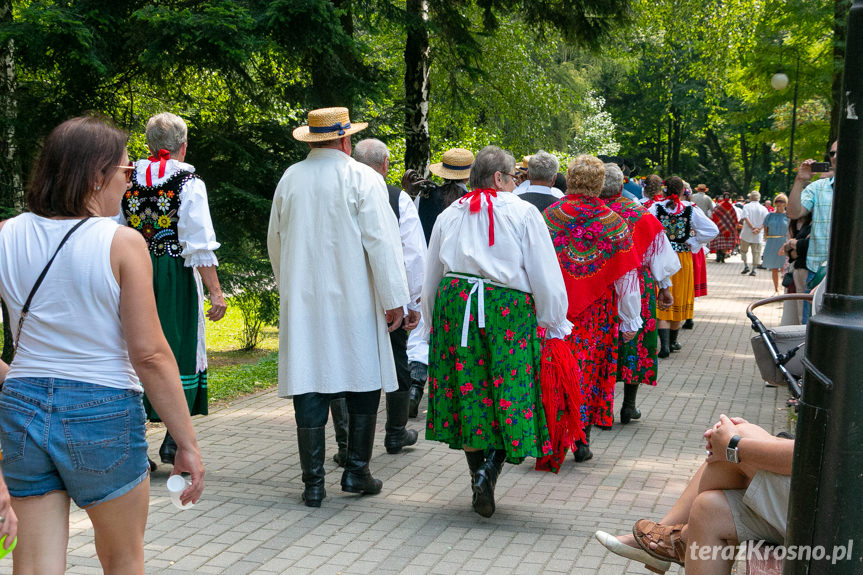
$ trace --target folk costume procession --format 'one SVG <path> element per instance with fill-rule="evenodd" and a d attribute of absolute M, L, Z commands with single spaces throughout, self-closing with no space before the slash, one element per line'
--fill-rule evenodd
<path fill-rule="evenodd" d="M 310 111 L 307 125 L 295 129 L 293 137 L 311 147 L 306 159 L 288 168 L 275 190 L 267 245 L 280 294 L 279 395 L 294 401 L 304 504 L 317 508 L 325 498 L 325 427 L 331 410 L 338 448 L 332 458 L 342 467 L 342 491 L 371 495 L 381 492 L 383 485 L 369 470 L 381 390 L 386 393 L 385 451 L 394 455 L 418 442 L 417 431 L 407 427 L 408 418 L 420 416 L 426 394 L 425 438 L 464 451 L 474 511 L 487 518 L 496 512 L 495 485 L 505 463 L 518 464 L 532 456 L 538 470 L 558 472 L 569 449 L 578 463 L 591 459 L 590 429 L 613 425 L 615 382 L 625 383 L 620 419 L 624 424 L 642 417 L 635 403 L 638 386 L 658 383 L 657 357 L 668 357 L 657 342 L 657 319 L 691 316 L 694 278 L 691 253 L 713 238 L 703 221 L 682 203 L 673 177 L 663 198 L 660 178 L 647 178 L 644 204 L 622 196 L 623 176 L 618 166 L 584 155 L 572 160 L 560 189 L 557 157 L 540 149 L 517 165 L 511 153 L 490 145 L 475 155 L 464 148 L 450 148 L 430 170 L 441 185 L 409 169 L 401 179 L 404 189 L 388 184 L 389 152 L 384 143 L 369 138 L 352 147 L 350 137 L 367 126 L 351 121 L 345 107 Z M 308 228 L 329 221 L 325 242 Z"/>
<path fill-rule="evenodd" d="M 332 458 L 341 468 L 340 490 L 359 495 L 378 495 L 384 484 L 371 471 L 381 393 L 385 393 L 384 449 L 393 456 L 418 443 L 421 433 L 408 427 L 409 419 L 423 416 L 424 438 L 463 452 L 473 512 L 491 518 L 497 507 L 495 488 L 505 463 L 518 465 L 533 457 L 536 471 L 559 472 L 570 450 L 577 464 L 591 459 L 591 428 L 613 425 L 615 383 L 624 384 L 619 420 L 624 425 L 643 417 L 635 402 L 640 385 L 656 386 L 660 376 L 658 360 L 681 348 L 676 337 L 683 321 L 691 318 L 699 284 L 706 283 L 703 248 L 712 241 L 720 254 L 736 244 L 735 212 L 726 199 L 712 209 L 719 227 L 695 204 L 681 200 L 686 186 L 680 178 L 647 177 L 641 201 L 624 195 L 624 176 L 619 166 L 585 154 L 570 161 L 563 178 L 557 157 L 541 149 L 517 163 L 511 153 L 491 144 L 475 154 L 464 148 L 450 148 L 429 170 L 442 184 L 410 169 L 400 179 L 404 188 L 391 184 L 389 148 L 381 141 L 369 138 L 352 145 L 351 136 L 367 129 L 367 123 L 352 121 L 346 107 L 310 110 L 306 124 L 293 130 L 293 138 L 309 146 L 307 157 L 285 170 L 274 191 L 267 234 L 267 248 L 279 297 L 278 397 L 292 400 L 302 485 L 301 502 L 319 508 L 326 498 L 327 422 L 332 412 L 337 447 Z M 227 310 L 216 270 L 218 244 L 210 215 L 205 184 L 186 160 L 187 124 L 175 114 L 154 115 L 145 128 L 150 157 L 114 166 L 119 213 L 115 218 L 147 251 L 155 301 L 147 325 L 161 324 L 150 343 L 172 353 L 178 367 L 176 401 L 181 387 L 186 406 L 179 415 L 164 389 L 143 400 L 148 419 L 169 426 L 158 455 L 178 473 L 191 471 L 193 486 L 182 495 L 188 503 L 201 495 L 203 466 L 188 416 L 208 414 L 205 317 L 217 322 Z M 782 225 L 780 213 L 768 225 L 772 240 Z M 204 310 L 204 287 L 209 293 L 210 309 Z M 135 366 L 151 381 L 146 365 Z"/>

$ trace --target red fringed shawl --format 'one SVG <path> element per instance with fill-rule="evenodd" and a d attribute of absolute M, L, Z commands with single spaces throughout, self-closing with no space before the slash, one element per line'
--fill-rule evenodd
<path fill-rule="evenodd" d="M 634 248 L 640 262 L 644 263 L 644 258 L 659 234 L 664 234 L 665 230 L 661 222 L 647 209 L 639 203 L 628 198 L 619 195 L 609 198 L 603 198 L 604 203 L 615 213 L 619 215 L 627 224 L 632 236 Z"/>
<path fill-rule="evenodd" d="M 547 339 L 543 341 L 542 350 L 540 378 L 542 403 L 546 418 L 551 444 L 551 453 L 537 459 L 535 469 L 541 471 L 558 472 L 564 460 L 568 448 L 579 440 L 585 440 L 580 414 L 581 406 L 583 402 L 578 376 L 577 364 L 567 343 L 559 339 Z"/>
<path fill-rule="evenodd" d="M 641 264 L 626 222 L 605 205 L 600 199 L 581 195 L 568 195 L 545 210 L 544 216 L 551 235 L 563 274 L 568 296 L 568 318 L 571 322 L 615 281 Z"/>

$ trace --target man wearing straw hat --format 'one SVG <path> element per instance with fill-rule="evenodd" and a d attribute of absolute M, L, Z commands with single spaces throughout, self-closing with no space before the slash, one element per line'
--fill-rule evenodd
<path fill-rule="evenodd" d="M 388 204 L 386 186 L 378 173 L 351 158 L 351 135 L 368 127 L 366 123 L 351 123 L 347 108 L 329 108 L 310 111 L 307 125 L 294 129 L 293 136 L 312 148 L 306 159 L 287 168 L 275 191 L 268 232 L 268 250 L 280 293 L 279 397 L 293 398 L 304 489 L 303 499 L 308 507 L 319 507 L 326 495 L 324 487 L 325 428 L 330 400 L 344 393 L 347 402 L 349 425 L 347 453 L 341 484 L 343 492 L 377 494 L 383 486 L 369 471 L 380 393 L 398 389 L 389 333 L 402 325 L 402 306 L 410 302 L 397 223 Z"/>
<path fill-rule="evenodd" d="M 453 148 L 444 152 L 440 162 L 429 165 L 429 171 L 444 180 L 443 184 L 433 189 L 428 189 L 416 197 L 416 204 L 426 241 L 428 242 L 437 218 L 444 209 L 468 192 L 467 183 L 474 160 L 474 154 L 465 148 Z M 417 418 L 428 375 L 428 342 L 421 337 L 424 327 L 423 318 L 416 329 L 412 330 L 408 338 L 407 353 L 411 371 L 409 417 Z"/>

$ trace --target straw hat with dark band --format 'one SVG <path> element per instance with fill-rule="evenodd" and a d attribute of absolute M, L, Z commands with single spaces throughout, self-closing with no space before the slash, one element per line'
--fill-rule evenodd
<path fill-rule="evenodd" d="M 522 161 L 515 164 L 515 168 L 520 171 L 528 171 L 528 166 L 529 162 L 533 155 L 529 155 L 523 157 Z"/>
<path fill-rule="evenodd" d="M 453 148 L 443 153 L 442 161 L 428 166 L 431 173 L 445 179 L 456 180 L 460 180 L 469 178 L 471 169 L 474 159 L 474 155 L 469 150 L 460 148 Z"/>
<path fill-rule="evenodd" d="M 343 107 L 334 107 L 314 110 L 308 112 L 308 125 L 299 127 L 293 130 L 293 137 L 299 141 L 308 142 L 320 142 L 338 139 L 358 132 L 366 128 L 368 124 L 363 122 L 351 123 L 348 109 Z"/>

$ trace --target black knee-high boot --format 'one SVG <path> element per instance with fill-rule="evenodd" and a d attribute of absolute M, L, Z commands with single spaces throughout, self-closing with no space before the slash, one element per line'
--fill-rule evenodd
<path fill-rule="evenodd" d="M 468 464 L 471 482 L 472 498 L 472 507 L 476 509 L 477 495 L 474 491 L 474 489 L 476 482 L 476 476 L 481 466 L 485 463 L 486 457 L 484 451 L 465 451 L 466 459 Z"/>
<path fill-rule="evenodd" d="M 669 347 L 670 351 L 674 352 L 679 351 L 682 347 L 680 343 L 678 343 L 678 339 L 679 329 L 675 330 L 669 330 Z"/>
<path fill-rule="evenodd" d="M 325 427 L 315 428 L 298 428 L 297 432 L 300 461 L 302 470 L 302 479 L 305 487 L 302 498 L 306 506 L 313 507 L 320 507 L 322 500 L 326 497 L 324 461 L 325 455 Z"/>
<path fill-rule="evenodd" d="M 624 393 L 623 404 L 620 411 L 620 420 L 622 424 L 627 424 L 632 420 L 640 419 L 641 413 L 636 406 L 636 397 L 640 384 L 626 384 L 624 387 Z"/>
<path fill-rule="evenodd" d="M 587 461 L 593 458 L 593 454 L 589 447 L 591 426 L 589 425 L 584 428 L 585 441 L 576 441 L 576 449 L 574 453 L 574 460 L 579 463 Z"/>
<path fill-rule="evenodd" d="M 371 475 L 369 464 L 373 449 L 377 414 L 367 415 L 350 413 L 349 415 L 347 459 L 341 481 L 342 490 L 350 493 L 375 494 L 380 493 L 382 486 L 382 482 Z"/>
<path fill-rule="evenodd" d="M 409 393 L 410 400 L 409 409 L 409 418 L 416 418 L 418 415 L 418 409 L 424 393 L 424 388 L 428 373 L 428 366 L 419 362 L 411 362 L 411 383 Z"/>
<path fill-rule="evenodd" d="M 491 517 L 495 511 L 495 496 L 494 491 L 496 483 L 506 458 L 506 454 L 505 450 L 501 450 L 491 449 L 487 455 L 485 461 L 475 473 L 475 480 L 473 488 L 474 496 L 474 502 L 473 507 L 476 512 L 484 517 Z"/>
<path fill-rule="evenodd" d="M 670 353 L 670 330 L 666 328 L 661 328 L 657 330 L 660 343 L 660 348 L 658 354 L 658 358 L 665 358 L 669 357 Z"/>
<path fill-rule="evenodd" d="M 386 432 L 384 443 L 387 453 L 394 454 L 401 452 L 403 447 L 410 446 L 416 444 L 419 433 L 415 430 L 406 428 L 410 400 L 408 391 L 386 392 L 386 412 L 387 418 L 385 428 Z"/>
<path fill-rule="evenodd" d="M 331 400 L 330 407 L 335 432 L 335 436 L 338 447 L 338 452 L 334 454 L 333 459 L 339 467 L 344 467 L 347 456 L 348 436 L 348 415 L 346 399 L 342 397 L 337 399 Z"/>

